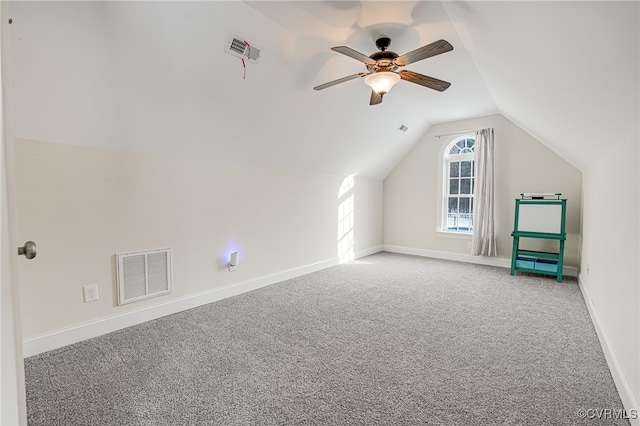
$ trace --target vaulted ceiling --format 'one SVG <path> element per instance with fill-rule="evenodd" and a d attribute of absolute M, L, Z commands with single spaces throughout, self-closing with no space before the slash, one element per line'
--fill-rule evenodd
<path fill-rule="evenodd" d="M 95 2 L 15 2 L 10 5 L 13 130 L 17 137 L 286 168 L 383 179 L 433 124 L 496 113 L 505 115 L 581 170 L 618 142 L 639 130 L 640 31 L 638 2 L 584 2 L 327 1 Z M 404 81 L 399 82 L 378 106 L 369 106 L 370 89 L 359 78 L 318 92 L 312 87 L 365 69 L 363 64 L 329 49 L 343 44 L 368 55 L 376 51 L 375 40 L 382 35 L 392 38 L 391 50 L 402 54 L 441 38 L 455 46 L 453 51 L 406 66 L 411 70 L 451 82 L 451 88 L 441 93 Z M 247 65 L 246 76 L 240 59 L 222 51 L 230 34 L 236 34 L 263 49 L 259 63 Z M 410 129 L 404 134 L 397 129 L 403 124 Z"/>

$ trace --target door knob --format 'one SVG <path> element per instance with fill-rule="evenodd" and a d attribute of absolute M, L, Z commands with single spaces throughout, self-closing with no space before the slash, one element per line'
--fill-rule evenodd
<path fill-rule="evenodd" d="M 23 247 L 19 247 L 18 250 L 18 255 L 23 255 L 28 259 L 32 259 L 37 256 L 36 255 L 37 253 L 36 248 L 36 244 L 32 241 L 27 241 L 24 245 Z"/>

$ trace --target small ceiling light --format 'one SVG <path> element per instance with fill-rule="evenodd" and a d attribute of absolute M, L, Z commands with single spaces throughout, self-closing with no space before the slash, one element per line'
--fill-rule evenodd
<path fill-rule="evenodd" d="M 365 84 L 371 87 L 373 91 L 374 91 L 381 95 L 388 93 L 391 88 L 401 79 L 397 73 L 388 71 L 380 71 L 367 75 L 364 80 Z"/>
<path fill-rule="evenodd" d="M 408 127 L 403 124 L 402 123 L 398 130 L 403 131 L 401 132 L 406 132 L 408 129 Z"/>

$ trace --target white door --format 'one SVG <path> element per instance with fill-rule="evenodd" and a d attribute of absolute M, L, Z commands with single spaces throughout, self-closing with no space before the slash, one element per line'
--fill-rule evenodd
<path fill-rule="evenodd" d="M 0 93 L 0 233 L 1 240 L 0 253 L 0 365 L 0 425 L 26 425 L 26 408 L 21 328 L 20 329 L 19 288 L 16 271 L 17 251 L 15 224 L 15 214 L 13 166 L 13 150 L 10 114 L 10 80 L 8 60 L 9 56 L 8 17 L 8 2 L 0 2 L 0 22 L 2 26 L 0 34 L 0 50 L 2 91 Z"/>

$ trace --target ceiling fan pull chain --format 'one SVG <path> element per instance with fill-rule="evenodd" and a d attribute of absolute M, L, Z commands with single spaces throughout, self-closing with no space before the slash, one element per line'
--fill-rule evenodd
<path fill-rule="evenodd" d="M 243 40 L 243 41 L 247 47 L 248 48 L 247 53 L 247 57 L 250 61 L 251 57 L 251 47 L 249 43 L 245 40 Z"/>
<path fill-rule="evenodd" d="M 246 64 L 244 58 L 245 57 L 241 58 L 241 59 L 243 67 L 243 80 L 246 79 Z M 245 40 L 243 40 L 248 49 L 247 52 L 247 59 L 251 60 L 250 59 L 251 57 L 250 53 L 251 51 L 251 47 L 249 43 Z"/>

